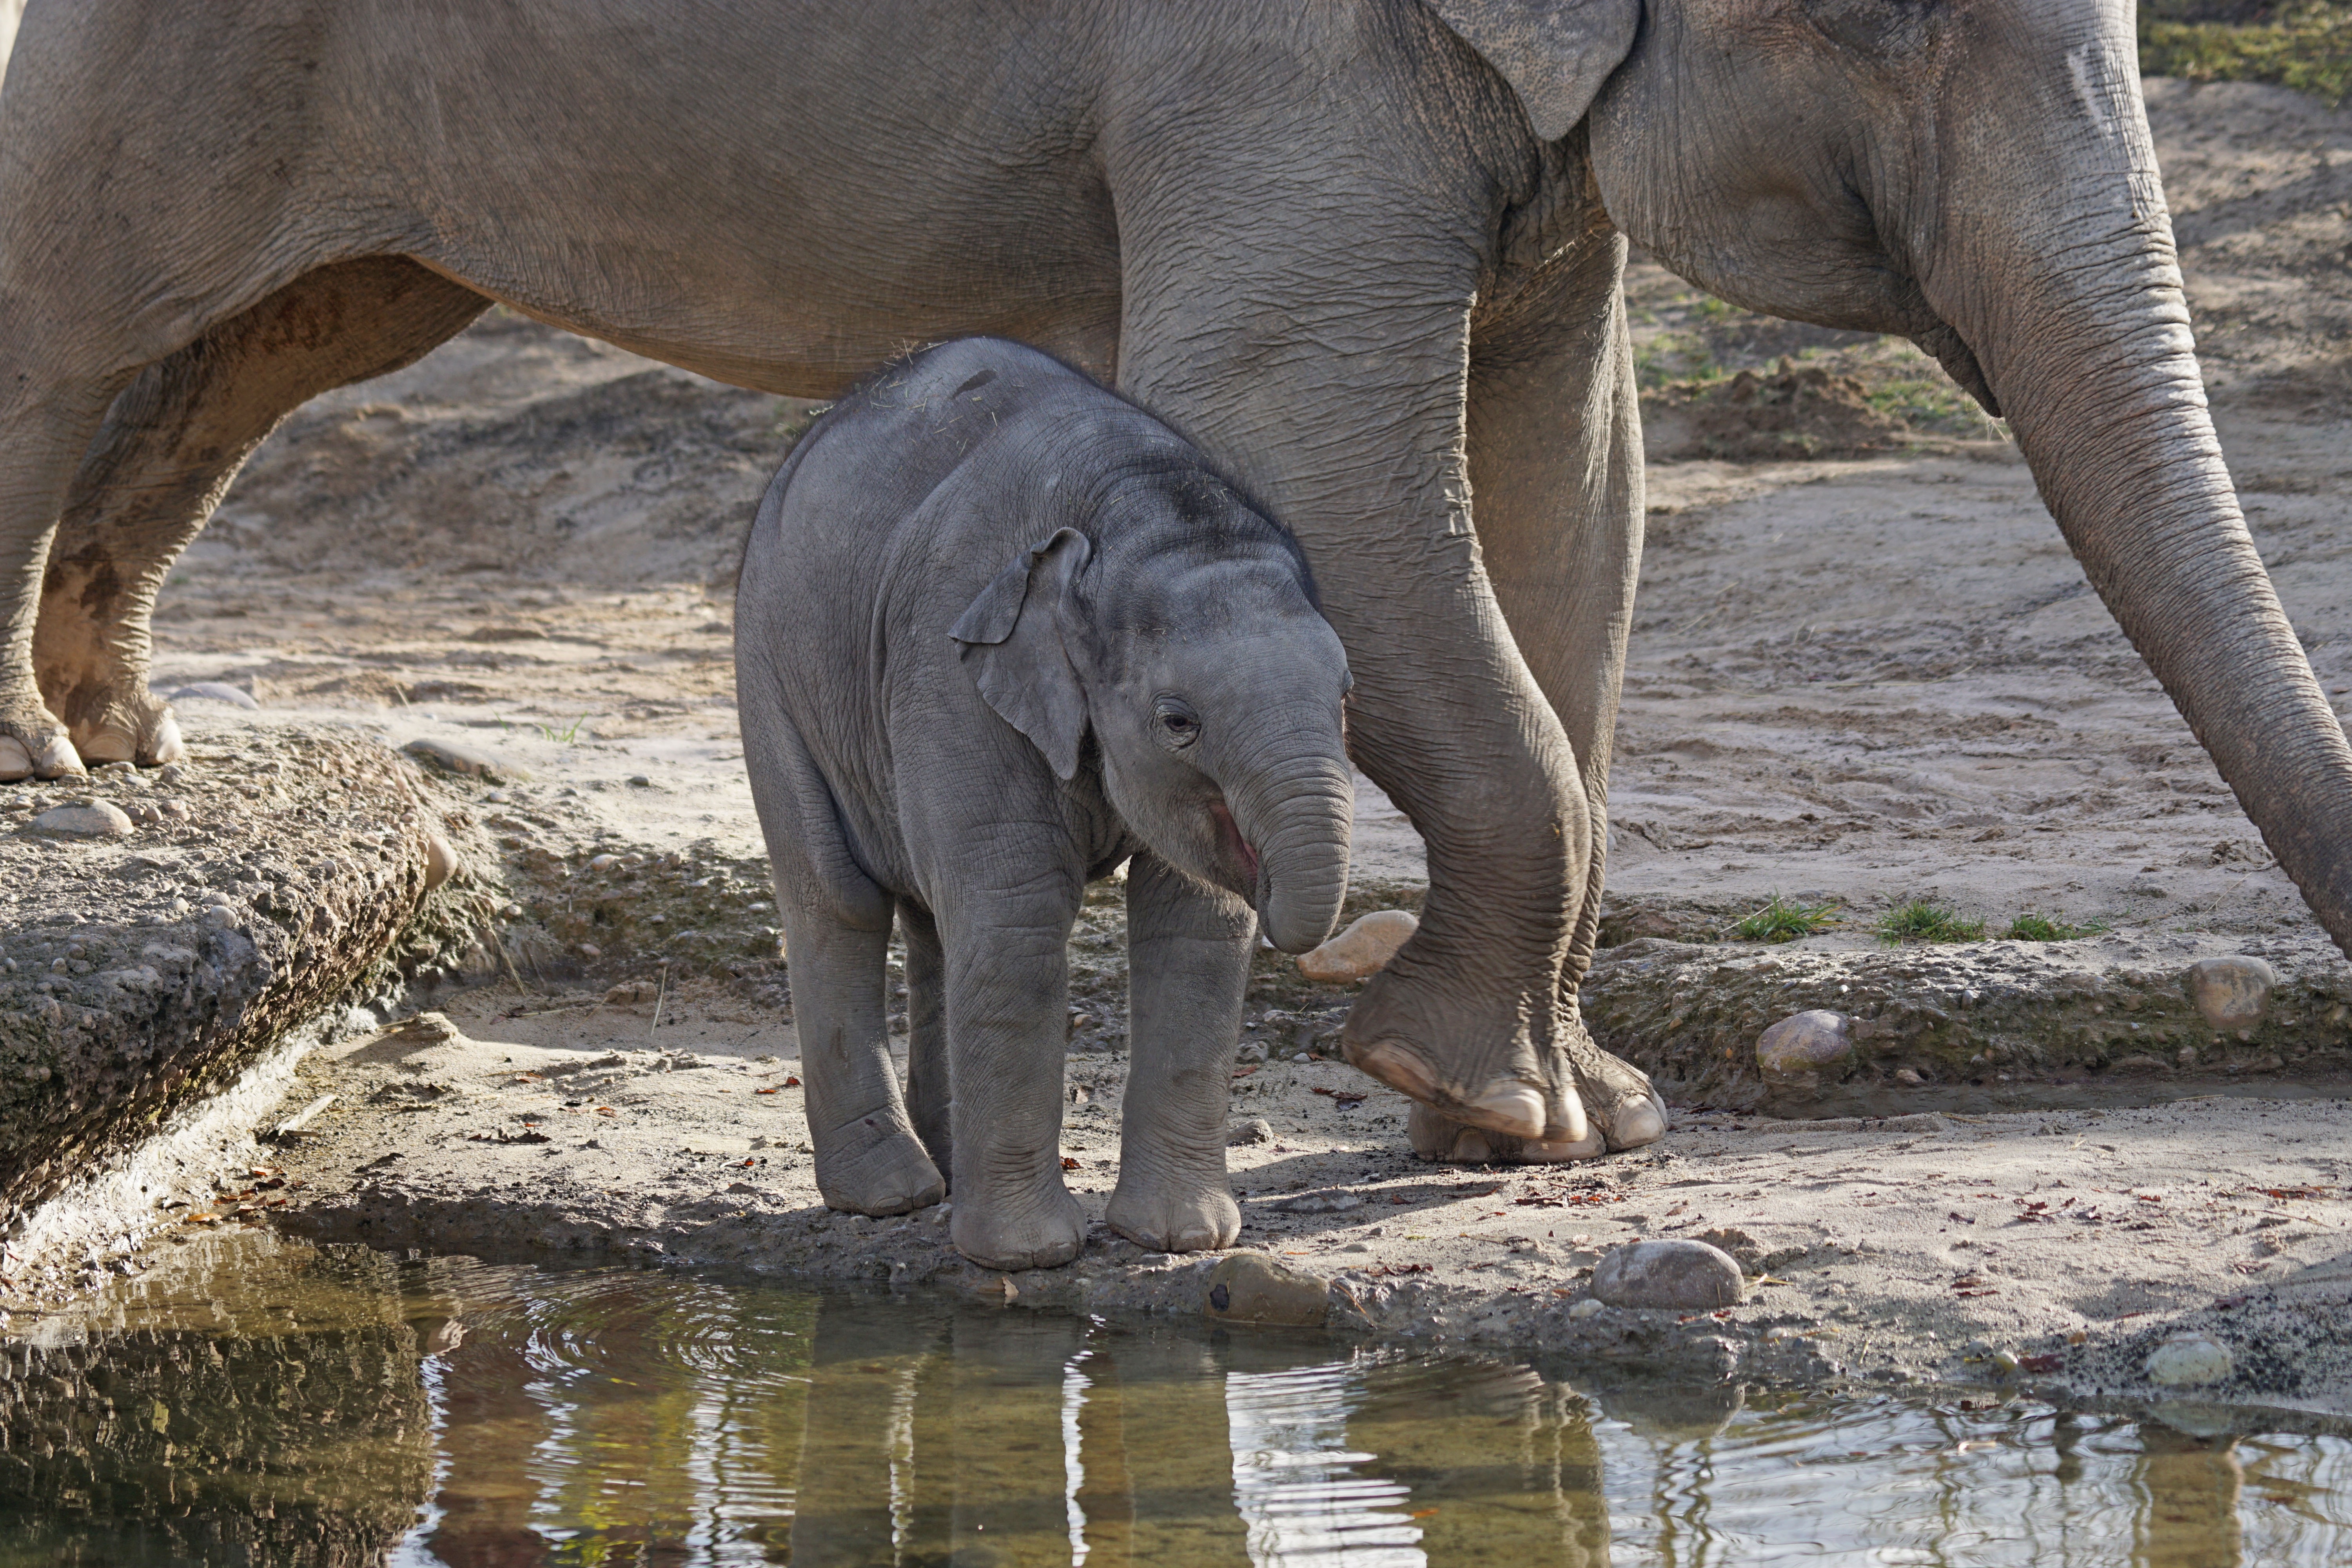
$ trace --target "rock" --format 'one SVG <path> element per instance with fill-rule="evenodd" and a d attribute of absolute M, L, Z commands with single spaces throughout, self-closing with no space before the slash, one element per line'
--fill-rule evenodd
<path fill-rule="evenodd" d="M 250 692 L 224 682 L 205 681 L 188 684 L 169 692 L 167 700 L 174 702 L 196 700 L 223 702 L 245 710 L 258 710 L 260 705 Z M 167 784 L 177 781 L 166 779 Z"/>
<path fill-rule="evenodd" d="M 1228 1131 L 1227 1146 L 1233 1147 L 1265 1144 L 1272 1142 L 1274 1134 L 1270 1123 L 1263 1118 L 1251 1118 L 1234 1122 Z"/>
<path fill-rule="evenodd" d="M 1623 1308 L 1709 1310 L 1736 1304 L 1743 1298 L 1744 1285 L 1740 1266 L 1731 1256 L 1707 1243 L 1684 1239 L 1651 1239 L 1619 1247 L 1603 1257 L 1594 1270 L 1591 1284 L 1592 1296 L 1607 1305 Z"/>
<path fill-rule="evenodd" d="M 1907 1086 L 1914 1087 L 1923 1084 L 1925 1080 L 1920 1073 L 1911 1068 L 1900 1068 L 1893 1075 L 1896 1081 Z"/>
<path fill-rule="evenodd" d="M 530 773 L 493 755 L 438 741 L 420 738 L 403 746 L 401 751 L 442 773 L 478 778 L 494 784 L 528 780 Z"/>
<path fill-rule="evenodd" d="M 2199 1386 L 2222 1381 L 2231 1375 L 2235 1367 L 2230 1349 L 2203 1333 L 2189 1332 L 2168 1339 L 2148 1355 L 2145 1369 L 2150 1381 L 2166 1387 Z"/>
<path fill-rule="evenodd" d="M 1607 1304 L 1600 1300 L 1588 1298 L 1576 1303 L 1568 1310 L 1568 1318 L 1576 1321 L 1583 1321 L 1598 1316 L 1608 1310 Z"/>
<path fill-rule="evenodd" d="M 1374 911 L 1359 918 L 1343 931 L 1297 960 L 1299 972 L 1307 980 L 1320 984 L 1341 984 L 1363 980 L 1382 969 L 1418 928 L 1417 917 L 1406 910 L 1390 910 Z"/>
<path fill-rule="evenodd" d="M 2250 1029 L 2263 1022 L 2272 991 L 2278 983 L 2274 969 L 2263 959 L 2242 955 L 2202 959 L 2190 965 L 2184 978 L 2189 994 L 2209 1026 L 2222 1032 Z"/>
<path fill-rule="evenodd" d="M 1250 1322 L 1276 1326 L 1322 1327 L 1328 1312 L 1328 1290 L 1323 1279 L 1294 1270 L 1263 1253 L 1243 1252 L 1223 1258 L 1211 1275 L 1203 1303 L 1204 1315 L 1213 1321 Z"/>
<path fill-rule="evenodd" d="M 67 837 L 104 838 L 126 837 L 133 831 L 133 821 L 125 812 L 110 803 L 97 800 L 85 800 L 51 808 L 33 817 L 30 826 L 34 831 Z"/>
<path fill-rule="evenodd" d="M 250 726 L 231 716 L 215 721 L 238 751 L 236 762 L 186 769 L 181 782 L 184 845 L 154 846 L 149 834 L 58 841 L 31 832 L 0 832 L 0 954 L 19 963 L 0 975 L 0 1229 L 116 1153 L 143 1141 L 178 1107 L 227 1085 L 304 1020 L 334 1017 L 328 1009 L 364 979 L 380 994 L 388 977 L 437 964 L 475 942 L 469 908 L 424 908 L 424 834 L 439 830 L 473 858 L 489 853 L 485 833 L 441 816 L 446 794 L 384 746 L 343 726 Z M 198 858 L 248 872 L 244 880 L 213 889 L 195 874 Z M 48 794 L 45 806 L 77 797 Z M 265 773 L 271 787 L 247 794 Z"/>
<path fill-rule="evenodd" d="M 1850 1022 L 1843 1013 L 1813 1008 L 1785 1018 L 1765 1029 L 1755 1043 L 1758 1064 L 1767 1085 L 1776 1089 L 1807 1091 L 1819 1088 L 1823 1073 L 1851 1061 L 1853 1050 Z"/>
<path fill-rule="evenodd" d="M 457 854 L 446 838 L 437 834 L 426 834 L 425 841 L 425 887 L 428 891 L 446 884 L 459 868 Z"/>

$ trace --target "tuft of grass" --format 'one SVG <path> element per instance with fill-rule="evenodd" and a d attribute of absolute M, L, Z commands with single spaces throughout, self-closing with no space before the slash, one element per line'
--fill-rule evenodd
<path fill-rule="evenodd" d="M 1971 920 L 1954 910 L 1926 900 L 1913 900 L 1891 910 L 1878 921 L 1874 929 L 1883 942 L 1893 947 L 1907 942 L 1958 942 L 1983 940 L 1986 922 L 1982 919 Z"/>
<path fill-rule="evenodd" d="M 2343 0 L 2142 0 L 2138 12 L 2140 68 L 2144 74 L 2179 77 L 2196 81 L 2240 80 L 2277 84 L 2306 93 L 2334 107 L 2352 97 L 2352 5 Z"/>
<path fill-rule="evenodd" d="M 574 743 L 587 717 L 583 714 L 564 730 L 559 731 L 547 724 L 540 724 L 536 726 L 544 739 L 555 744 L 567 745 Z"/>
<path fill-rule="evenodd" d="M 1730 928 L 1733 940 L 1773 943 L 1786 942 L 1814 934 L 1840 922 L 1840 914 L 1835 904 L 1806 905 L 1774 893 L 1766 905 L 1744 917 Z"/>
<path fill-rule="evenodd" d="M 2105 929 L 2103 921 L 2079 926 L 2051 919 L 2041 914 L 2029 912 L 2017 916 L 2000 935 L 2000 940 L 2025 941 L 2048 942 L 2071 941 L 2095 934 Z"/>

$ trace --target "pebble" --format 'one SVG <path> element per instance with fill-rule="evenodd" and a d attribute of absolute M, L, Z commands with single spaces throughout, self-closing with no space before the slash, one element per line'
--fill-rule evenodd
<path fill-rule="evenodd" d="M 2149 1354 L 2145 1367 L 2150 1381 L 2167 1387 L 2198 1386 L 2219 1382 L 2230 1376 L 2235 1366 L 2229 1348 L 2201 1333 L 2188 1333 L 2167 1340 Z"/>
<path fill-rule="evenodd" d="M 202 921 L 206 927 L 215 930 L 229 930 L 236 924 L 236 913 L 233 907 L 223 905 L 215 905 L 206 908 Z"/>
<path fill-rule="evenodd" d="M 1784 1018 L 1765 1029 L 1755 1043 L 1758 1064 L 1767 1084 L 1776 1088 L 1811 1088 L 1818 1085 L 1822 1070 L 1849 1061 L 1853 1050 L 1849 1021 L 1843 1013 L 1815 1008 Z"/>
<path fill-rule="evenodd" d="M 2185 978 L 2189 995 L 2209 1026 L 2222 1032 L 2251 1029 L 2262 1022 L 2278 977 L 2271 965 L 2263 959 L 2242 955 L 2201 959 L 2189 966 Z"/>
<path fill-rule="evenodd" d="M 425 843 L 426 867 L 425 886 L 428 891 L 449 881 L 458 868 L 458 858 L 452 846 L 440 834 L 426 834 Z"/>
<path fill-rule="evenodd" d="M 1606 1303 L 1597 1300 L 1588 1298 L 1576 1303 L 1569 1309 L 1567 1314 L 1570 1319 L 1579 1321 L 1587 1320 L 1601 1314 L 1608 1310 Z"/>
<path fill-rule="evenodd" d="M 1359 918 L 1339 933 L 1296 960 L 1302 977 L 1318 984 L 1343 984 L 1365 979 L 1381 971 L 1417 930 L 1418 919 L 1408 910 L 1390 910 L 1374 911 Z"/>
<path fill-rule="evenodd" d="M 1228 1131 L 1227 1145 L 1231 1147 L 1263 1144 L 1271 1142 L 1274 1135 L 1270 1123 L 1263 1118 L 1251 1118 L 1234 1123 Z"/>
<path fill-rule="evenodd" d="M 1743 1298 L 1744 1283 L 1739 1263 L 1720 1249 L 1703 1242 L 1683 1239 L 1650 1239 L 1619 1247 L 1605 1255 L 1595 1268 L 1591 1282 L 1592 1296 L 1606 1305 L 1627 1308 L 1707 1310 L 1734 1305 Z"/>
<path fill-rule="evenodd" d="M 260 705 L 251 692 L 225 682 L 205 681 L 184 685 L 168 693 L 168 701 L 208 700 L 223 702 L 245 710 L 258 710 Z"/>
<path fill-rule="evenodd" d="M 110 803 L 90 799 L 53 807 L 36 816 L 29 826 L 36 831 L 61 837 L 93 838 L 126 837 L 133 831 L 133 821 L 125 812 Z"/>

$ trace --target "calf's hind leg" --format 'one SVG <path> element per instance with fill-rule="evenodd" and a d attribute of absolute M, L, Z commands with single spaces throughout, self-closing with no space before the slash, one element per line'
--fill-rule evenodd
<path fill-rule="evenodd" d="M 485 297 L 398 256 L 341 262 L 316 269 L 142 371 L 114 400 L 74 477 L 47 561 L 32 650 L 37 679 L 46 705 L 63 721 L 84 763 L 171 762 L 182 749 L 169 707 L 149 691 L 152 610 L 172 563 L 206 522 L 247 457 L 290 411 L 319 393 L 399 370 L 457 333 L 490 304 Z"/>
<path fill-rule="evenodd" d="M 898 905 L 898 927 L 906 951 L 908 1058 L 907 1098 L 915 1130 L 934 1164 L 942 1172 L 951 1171 L 951 1121 L 952 1089 L 944 1011 L 944 954 L 936 923 L 927 910 L 902 900 Z"/>
<path fill-rule="evenodd" d="M 828 1207 L 871 1215 L 901 1214 L 940 1202 L 945 1184 L 915 1134 L 887 1047 L 886 980 L 893 901 L 857 867 L 843 838 L 834 798 L 769 684 L 772 673 L 751 658 L 739 661 L 739 689 L 746 765 L 769 853 L 786 933 L 787 962 L 817 1186 Z M 755 580 L 739 601 L 739 626 L 748 647 L 776 647 Z"/>

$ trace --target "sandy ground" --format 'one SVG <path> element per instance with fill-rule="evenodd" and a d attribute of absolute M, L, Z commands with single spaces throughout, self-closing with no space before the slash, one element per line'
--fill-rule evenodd
<path fill-rule="evenodd" d="M 1820 461 L 1659 462 L 1613 788 L 1612 911 L 1651 934 L 1702 935 L 1778 890 L 1842 902 L 1855 918 L 1806 945 L 1854 948 L 1880 908 L 1930 895 L 2000 922 L 2024 910 L 2105 924 L 2119 947 L 2311 937 L 2310 919 L 2073 563 L 1999 433 L 1936 404 L 1880 450 Z M 2272 1355 L 2331 1311 L 2341 1207 L 2331 1104 L 2195 1100 L 2161 1109 L 1792 1128 L 1687 1115 L 1662 1148 L 1562 1172 L 1443 1171 L 1410 1161 L 1396 1097 L 1334 1063 L 1275 1061 L 1237 1084 L 1236 1116 L 1264 1116 L 1274 1141 L 1231 1151 L 1256 1245 L 1342 1281 L 1366 1324 L 1567 1342 L 1652 1343 L 1606 1313 L 1569 1319 L 1593 1256 L 1628 1237 L 1738 1229 L 1772 1279 L 1728 1319 L 1675 1327 L 1690 1353 L 1767 1370 L 1978 1377 L 1969 1345 L 2074 1358 L 2051 1375 L 2120 1388 L 2153 1331 L 2212 1316 L 2244 1352 L 2226 1396 L 2339 1408 L 2345 1395 L 2326 1348 Z M 749 860 L 759 853 L 732 718 L 730 593 L 737 540 L 802 405 L 736 391 L 498 316 L 405 373 L 319 400 L 265 447 L 164 595 L 157 688 L 225 680 L 257 696 L 257 716 L 189 700 L 190 726 L 308 717 L 493 748 L 534 775 L 482 801 L 509 852 L 610 845 Z M 562 1003 L 573 949 L 531 984 L 431 994 L 475 1045 L 384 1039 L 312 1058 L 307 1092 L 340 1095 L 320 1135 L 283 1156 L 305 1187 L 270 1190 L 327 1228 L 366 1221 L 387 1245 L 658 1247 L 667 1256 L 961 1280 L 926 1223 L 827 1221 L 813 1210 L 795 1090 L 756 1096 L 791 1072 L 796 1047 L 772 991 L 698 981 L 652 1004 Z M 2352 119 L 2274 89 L 2157 83 L 2149 94 L 2223 435 L 2259 542 L 2322 678 L 2341 703 L 2352 690 Z M 1815 362 L 1877 375 L 1909 351 L 1714 310 L 1651 267 L 1632 286 L 1644 353 L 1675 373 Z M 1070 1179 L 1097 1206 L 1114 1174 L 1118 1035 L 1097 1027 L 1071 1060 Z M 1412 830 L 1366 785 L 1359 880 L 1407 889 L 1421 874 Z M 1252 1031 L 1278 1048 L 1313 1035 L 1292 1010 Z M 1086 1267 L 1161 1268 L 1107 1243 Z M 614 1052 L 623 1062 L 553 1076 L 551 1068 Z"/>

